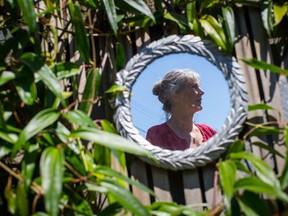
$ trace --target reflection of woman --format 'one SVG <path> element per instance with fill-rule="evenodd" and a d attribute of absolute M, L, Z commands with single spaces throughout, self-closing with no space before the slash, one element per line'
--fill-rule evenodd
<path fill-rule="evenodd" d="M 171 115 L 168 121 L 162 124 L 151 127 L 147 132 L 146 139 L 154 145 L 171 150 L 184 150 L 191 147 L 197 147 L 210 138 L 217 132 L 206 124 L 194 124 L 193 121 L 194 114 L 198 111 L 202 110 L 201 104 L 203 92 L 200 87 L 200 79 L 199 74 L 190 70 L 182 69 L 169 72 L 164 78 L 156 83 L 153 88 L 153 94 L 157 96 L 161 103 L 163 103 L 163 110 Z"/>

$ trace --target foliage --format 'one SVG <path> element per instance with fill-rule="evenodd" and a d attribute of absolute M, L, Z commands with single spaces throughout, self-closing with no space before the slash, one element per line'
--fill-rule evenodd
<path fill-rule="evenodd" d="M 1 172 L 0 187 L 5 188 L 0 194 L 4 204 L 0 206 L 0 211 L 14 215 L 112 215 L 129 212 L 135 215 L 163 214 L 178 215 L 201 215 L 207 213 L 196 213 L 191 206 L 183 206 L 172 203 L 154 203 L 150 206 L 144 206 L 130 193 L 128 184 L 132 184 L 153 195 L 152 191 L 111 168 L 113 155 L 125 171 L 125 162 L 124 152 L 150 157 L 151 155 L 133 143 L 115 134 L 116 130 L 109 121 L 93 115 L 93 110 L 107 101 L 103 93 L 102 74 L 105 69 L 105 59 L 106 53 L 102 56 L 95 47 L 95 36 L 106 37 L 108 42 L 115 45 L 116 70 L 122 69 L 125 64 L 125 49 L 118 39 L 139 29 L 158 25 L 169 26 L 172 22 L 179 28 L 180 34 L 192 33 L 211 40 L 225 52 L 232 54 L 235 40 L 233 7 L 237 4 L 253 6 L 261 9 L 263 24 L 269 36 L 273 36 L 274 32 L 287 16 L 287 4 L 269 0 L 261 1 L 239 0 L 235 1 L 205 0 L 175 0 L 170 2 L 155 0 L 153 10 L 149 9 L 144 0 L 89 0 L 67 1 L 45 0 L 41 1 L 23 0 L 5 0 L 0 2 L 0 137 L 0 162 Z M 279 180 L 270 168 L 253 156 L 239 151 L 239 147 L 243 146 L 243 142 L 237 141 L 226 160 L 219 164 L 220 175 L 225 196 L 225 202 L 228 214 L 241 209 L 248 214 L 265 213 L 265 208 L 251 207 L 250 200 L 256 200 L 265 206 L 260 195 L 264 194 L 273 200 L 281 201 L 283 205 L 287 206 L 287 195 L 282 191 L 287 188 L 288 164 Z M 250 136 L 266 133 L 285 133 L 287 142 L 287 130 L 256 125 Z M 106 92 L 113 96 L 122 93 L 125 89 L 120 86 L 113 86 Z M 241 165 L 240 160 L 249 161 L 255 167 L 257 176 Z M 287 70 L 280 70 L 270 65 L 265 65 L 266 69 L 276 70 L 281 74 L 287 74 Z M 79 78 L 84 73 L 87 78 L 84 88 L 79 81 Z M 237 170 L 247 175 L 241 179 L 235 179 Z M 250 109 L 268 109 L 266 105 L 254 107 Z M 69 50 L 73 43 L 76 43 L 76 50 Z M 248 60 L 251 64 L 258 65 L 258 62 Z M 75 57 L 79 52 L 80 58 Z M 258 143 L 253 145 L 264 146 Z"/>
<path fill-rule="evenodd" d="M 94 106 L 99 104 L 102 99 L 99 93 L 102 68 L 97 67 L 90 57 L 90 43 L 88 39 L 85 21 L 84 5 L 94 8 L 101 8 L 105 6 L 109 17 L 107 4 L 112 5 L 112 1 L 103 1 L 104 5 L 100 2 L 86 1 L 73 2 L 68 0 L 63 9 L 60 1 L 43 1 L 44 4 L 35 6 L 33 1 L 20 0 L 16 1 L 5 1 L 1 7 L 2 13 L 1 20 L 0 89 L 0 118 L 1 124 L 0 133 L 1 143 L 0 148 L 1 188 L 5 187 L 1 194 L 1 199 L 4 203 L 1 207 L 1 213 L 17 215 L 92 215 L 97 214 L 114 215 L 120 212 L 130 212 L 136 215 L 149 215 L 149 211 L 129 191 L 128 184 L 134 185 L 149 193 L 153 194 L 151 190 L 115 171 L 111 167 L 111 156 L 116 157 L 124 170 L 125 166 L 124 152 L 143 156 L 152 157 L 149 153 L 131 142 L 115 134 L 116 131 L 111 123 L 105 120 L 92 119 L 91 115 Z M 65 28 L 72 24 L 75 34 L 76 45 L 82 61 L 85 65 L 71 62 L 60 43 L 67 43 L 68 39 L 73 36 L 68 29 L 58 29 L 65 26 L 65 18 L 61 15 L 65 9 L 71 18 Z M 79 84 L 77 77 L 83 72 L 87 72 L 87 81 L 82 94 L 78 94 Z M 129 7 L 138 9 L 144 5 L 144 1 L 125 1 Z M 153 18 L 148 9 L 143 11 Z M 71 88 L 64 83 L 70 82 Z"/>
<path fill-rule="evenodd" d="M 281 215 L 288 211 L 288 149 L 288 125 L 280 121 L 257 124 L 246 122 L 247 125 L 251 126 L 250 130 L 232 145 L 223 160 L 219 162 L 219 174 L 224 196 L 224 202 L 226 211 L 226 215 L 240 215 L 244 213 L 246 215 Z M 259 157 L 250 152 L 245 151 L 245 147 L 249 144 L 254 147 L 258 147 L 284 160 L 284 167 L 277 176 L 274 169 L 271 167 Z M 269 136 L 270 135 L 284 136 L 283 141 L 286 147 L 286 152 L 280 152 L 273 148 L 257 140 L 253 142 L 253 137 Z M 274 73 L 278 73 L 285 74 L 285 70 L 271 64 L 253 59 L 246 59 L 243 61 L 257 69 L 267 69 Z M 249 106 L 249 112 L 262 111 L 275 111 L 280 115 L 274 108 L 266 104 L 255 104 Z"/>

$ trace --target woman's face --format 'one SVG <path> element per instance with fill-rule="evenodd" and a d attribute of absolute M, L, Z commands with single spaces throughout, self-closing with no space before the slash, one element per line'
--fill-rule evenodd
<path fill-rule="evenodd" d="M 188 85 L 182 89 L 177 93 L 172 101 L 172 107 L 174 107 L 176 111 L 178 109 L 187 111 L 196 112 L 202 110 L 202 96 L 204 93 L 204 91 L 200 88 L 200 84 L 198 83 L 193 83 Z"/>

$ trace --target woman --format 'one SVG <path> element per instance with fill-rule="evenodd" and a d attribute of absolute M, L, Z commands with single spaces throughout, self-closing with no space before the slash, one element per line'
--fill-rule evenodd
<path fill-rule="evenodd" d="M 153 94 L 157 96 L 160 102 L 163 103 L 163 110 L 171 115 L 168 121 L 162 124 L 151 127 L 147 133 L 146 139 L 154 145 L 171 150 L 184 150 L 193 147 L 197 147 L 217 133 L 214 129 L 205 124 L 199 124 L 193 123 L 194 114 L 202 109 L 202 97 L 204 93 L 200 86 L 200 78 L 199 74 L 190 70 L 184 69 L 169 72 L 164 78 L 156 83 L 153 88 Z"/>

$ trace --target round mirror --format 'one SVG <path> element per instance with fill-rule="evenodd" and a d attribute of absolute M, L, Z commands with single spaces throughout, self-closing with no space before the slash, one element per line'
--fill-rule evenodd
<path fill-rule="evenodd" d="M 116 84 L 127 88 L 122 94 L 117 96 L 113 102 L 113 106 L 115 109 L 114 119 L 116 127 L 120 134 L 125 137 L 151 152 L 157 159 L 157 161 L 142 157 L 143 160 L 151 164 L 164 168 L 175 170 L 187 169 L 205 165 L 215 160 L 226 151 L 228 147 L 238 135 L 247 116 L 247 94 L 244 77 L 239 65 L 232 56 L 228 56 L 222 53 L 211 43 L 196 36 L 190 35 L 181 36 L 173 35 L 153 42 L 138 53 L 127 63 L 124 69 L 117 73 Z M 202 89 L 206 83 L 211 81 L 213 86 L 208 86 L 215 92 L 205 94 L 213 97 L 219 104 L 226 103 L 229 104 L 229 99 L 222 100 L 220 97 L 226 97 L 227 91 L 226 87 L 228 86 L 230 102 L 229 108 L 225 110 L 225 104 L 223 110 L 224 114 L 220 115 L 222 119 L 215 121 L 221 124 L 214 127 L 219 132 L 206 142 L 196 148 L 190 148 L 182 151 L 180 150 L 173 151 L 157 147 L 148 142 L 145 138 L 145 132 L 150 125 L 144 126 L 139 125 L 141 121 L 149 121 L 144 117 L 138 121 L 135 112 L 139 104 L 146 104 L 145 97 L 151 93 L 151 85 L 155 80 L 162 78 L 160 73 L 155 72 L 153 68 L 154 63 L 159 69 L 159 62 L 163 61 L 168 62 L 166 58 L 172 58 L 175 54 L 181 63 L 179 68 L 189 68 L 199 73 L 202 70 L 195 68 L 193 61 L 203 62 L 202 68 L 211 67 L 211 73 L 204 72 L 200 74 L 201 83 Z M 209 105 L 203 105 L 204 109 L 197 115 L 196 119 L 201 118 L 200 113 L 205 114 L 204 110 L 210 108 Z M 156 112 L 156 103 L 161 107 L 160 102 L 154 102 L 149 108 Z M 213 75 L 217 76 L 217 86 L 213 84 L 216 80 L 211 80 Z M 141 79 L 145 79 L 152 83 L 143 83 Z M 143 96 L 139 96 L 143 90 L 150 92 L 147 94 L 143 92 Z M 159 118 L 165 121 L 165 116 L 160 114 Z M 214 71 L 216 67 L 223 74 Z M 218 85 L 221 80 L 224 79 L 224 84 Z M 141 101 L 136 101 L 137 97 L 141 97 Z M 160 72 L 167 73 L 168 71 L 162 70 L 163 66 Z M 213 109 L 208 112 L 213 116 Z M 188 60 L 182 62 L 183 58 L 188 58 Z M 204 96 L 203 101 L 209 101 Z M 207 121 L 202 118 L 198 121 Z M 185 65 L 187 61 L 191 65 Z M 138 81 L 140 89 L 137 89 Z M 148 72 L 152 68 L 153 72 Z M 220 86 L 225 89 L 220 90 Z M 143 77 L 148 75 L 148 78 Z M 162 65 L 167 63 L 161 63 Z"/>
<path fill-rule="evenodd" d="M 175 54 L 166 55 L 154 61 L 145 68 L 137 78 L 136 82 L 132 86 L 130 102 L 131 102 L 131 108 L 132 120 L 136 128 L 143 137 L 146 137 L 147 130 L 154 125 L 158 125 L 166 121 L 168 117 L 167 113 L 163 111 L 162 107 L 163 105 L 152 92 L 153 86 L 157 81 L 161 79 L 169 72 L 176 69 L 188 69 L 199 73 L 200 77 L 200 85 L 204 93 L 202 101 L 203 110 L 195 114 L 194 119 L 195 122 L 201 122 L 207 124 L 219 133 L 224 124 L 230 108 L 230 104 L 229 89 L 226 81 L 221 71 L 213 64 L 203 57 L 186 53 L 179 53 Z"/>

